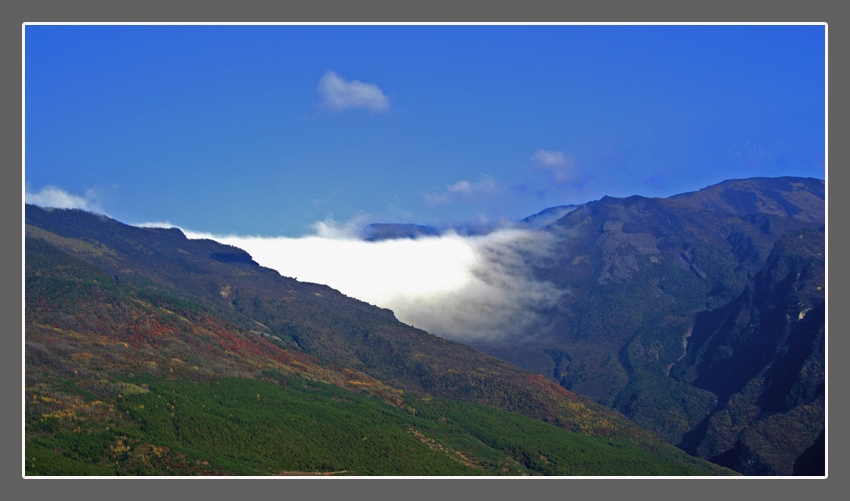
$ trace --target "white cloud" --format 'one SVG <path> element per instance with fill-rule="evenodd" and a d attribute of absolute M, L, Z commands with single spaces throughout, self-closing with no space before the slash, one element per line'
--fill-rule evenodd
<path fill-rule="evenodd" d="M 298 238 L 221 236 L 184 231 L 189 238 L 209 238 L 244 249 L 260 264 L 302 281 L 326 284 L 352 297 L 393 310 L 399 320 L 443 337 L 459 340 L 493 340 L 524 337 L 537 332 L 540 322 L 539 311 L 553 306 L 563 292 L 550 283 L 536 280 L 531 273 L 531 263 L 549 254 L 555 242 L 551 234 L 538 231 L 511 229 L 498 230 L 484 236 L 462 236 L 451 233 L 442 236 L 369 242 L 349 238 L 348 225 L 342 225 L 344 231 L 334 234 L 332 221 L 315 224 L 317 235 Z"/>
<path fill-rule="evenodd" d="M 358 240 L 362 229 L 372 217 L 365 213 L 360 213 L 345 223 L 338 223 L 329 216 L 323 221 L 316 222 L 310 226 L 318 237 L 342 240 Z"/>
<path fill-rule="evenodd" d="M 425 198 L 426 204 L 432 207 L 446 205 L 459 200 L 468 200 L 483 196 L 488 196 L 500 193 L 502 190 L 496 180 L 486 175 L 480 182 L 470 182 L 466 180 L 459 181 L 451 185 L 447 185 L 445 191 L 441 193 L 427 194 Z"/>
<path fill-rule="evenodd" d="M 570 154 L 566 154 L 560 151 L 552 151 L 540 149 L 530 158 L 536 161 L 543 167 L 552 172 L 556 182 L 561 183 L 573 179 L 575 174 L 576 164 L 574 155 Z"/>
<path fill-rule="evenodd" d="M 74 209 L 81 209 L 98 213 L 105 213 L 97 201 L 97 193 L 92 189 L 88 189 L 84 196 L 73 195 L 55 186 L 50 185 L 37 192 L 32 193 L 27 186 L 25 193 L 25 199 L 26 203 L 49 208 Z"/>
<path fill-rule="evenodd" d="M 388 111 L 390 107 L 389 99 L 375 83 L 365 83 L 357 80 L 347 81 L 332 71 L 328 71 L 321 78 L 318 89 L 323 100 L 322 104 L 327 108 L 338 111 L 354 108 L 364 108 L 374 112 Z"/>

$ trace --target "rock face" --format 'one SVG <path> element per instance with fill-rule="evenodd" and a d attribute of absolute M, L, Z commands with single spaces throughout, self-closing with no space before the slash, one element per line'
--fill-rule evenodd
<path fill-rule="evenodd" d="M 682 446 L 686 450 L 748 474 L 765 475 L 791 475 L 796 471 L 816 472 L 815 457 L 808 459 L 802 454 L 815 446 L 824 429 L 825 401 L 825 350 L 824 233 L 814 230 L 785 236 L 778 241 L 762 270 L 737 298 L 724 307 L 698 315 L 685 357 L 672 368 L 671 376 L 716 394 L 718 401 L 716 408 L 703 423 L 685 437 Z"/>
<path fill-rule="evenodd" d="M 549 377 L 566 388 L 618 409 L 635 421 L 691 452 L 751 474 L 792 474 L 808 467 L 794 464 L 805 451 L 810 457 L 823 428 L 825 184 L 822 180 L 797 178 L 763 178 L 728 181 L 694 192 L 663 199 L 606 197 L 586 204 L 544 228 L 559 240 L 554 253 L 536 269 L 536 276 L 566 292 L 521 346 L 491 343 L 475 345 L 478 349 Z M 806 423 L 798 430 L 790 421 L 801 419 Z"/>

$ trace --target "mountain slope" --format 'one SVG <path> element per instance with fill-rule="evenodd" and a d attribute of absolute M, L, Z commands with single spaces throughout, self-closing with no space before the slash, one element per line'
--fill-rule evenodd
<path fill-rule="evenodd" d="M 355 471 L 365 474 L 468 474 L 480 472 L 563 474 L 614 472 L 617 461 L 633 465 L 636 474 L 724 474 L 729 472 L 691 457 L 648 434 L 617 413 L 575 395 L 549 381 L 472 350 L 398 323 L 389 311 L 362 303 L 324 286 L 298 282 L 256 265 L 244 251 L 209 241 L 186 239 L 180 231 L 130 227 L 104 217 L 78 211 L 48 211 L 27 205 L 26 277 L 27 409 L 27 466 L 32 472 L 53 473 L 64 468 L 89 474 L 181 472 L 185 474 L 291 471 L 309 467 L 318 472 Z M 247 440 L 233 423 L 247 424 L 249 431 L 259 425 L 248 415 L 234 421 L 219 411 L 168 412 L 156 405 L 184 380 L 184 405 L 212 406 L 209 381 L 228 382 L 237 391 L 249 390 L 252 378 L 279 398 L 301 399 L 302 395 L 271 388 L 311 386 L 325 392 L 323 418 L 333 421 L 333 402 L 371 398 L 379 412 L 392 417 L 385 427 L 417 440 L 404 442 L 415 459 L 404 466 L 366 465 L 359 459 L 294 461 L 289 455 L 247 459 L 214 444 L 196 443 L 177 432 L 192 423 L 225 434 L 224 442 Z M 497 451 L 488 445 L 500 436 L 472 431 L 470 424 L 451 429 L 446 411 L 435 420 L 415 416 L 435 405 L 452 407 L 456 422 L 474 411 L 462 406 L 482 403 L 494 430 L 509 418 L 492 409 L 502 409 L 556 425 L 547 431 L 562 447 L 533 451 L 519 444 L 535 438 L 516 431 L 538 425 L 516 425 Z M 599 461 L 595 470 L 582 469 L 565 455 L 558 468 L 551 464 L 585 436 Z M 383 458 L 396 441 L 386 439 L 376 455 Z M 549 467 L 535 459 L 532 451 L 549 459 Z M 263 407 L 251 410 L 253 417 L 269 410 Z M 353 434 L 337 439 L 347 443 Z M 625 455 L 610 455 L 619 448 Z"/>

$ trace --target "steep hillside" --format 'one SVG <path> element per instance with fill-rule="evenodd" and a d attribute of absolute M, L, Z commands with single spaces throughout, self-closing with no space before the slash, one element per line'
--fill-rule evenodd
<path fill-rule="evenodd" d="M 209 241 L 187 239 L 177 230 L 135 228 L 83 211 L 52 211 L 26 206 L 27 471 L 31 474 L 262 474 L 290 472 L 357 474 L 725 474 L 729 471 L 691 457 L 647 433 L 617 413 L 582 398 L 545 379 L 471 349 L 399 323 L 389 311 L 362 303 L 321 285 L 302 283 L 258 266 L 244 251 Z M 257 447 L 256 440 L 284 444 L 296 436 L 304 440 L 300 447 Z M 308 441 L 336 432 L 326 449 Z M 277 419 L 274 436 L 257 431 Z"/>

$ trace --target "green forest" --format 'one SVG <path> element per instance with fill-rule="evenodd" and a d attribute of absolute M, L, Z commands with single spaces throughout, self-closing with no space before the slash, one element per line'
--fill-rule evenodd
<path fill-rule="evenodd" d="M 393 407 L 379 398 L 269 371 L 258 379 L 227 379 L 198 382 L 168 380 L 149 376 L 126 379 L 116 386 L 115 403 L 106 402 L 66 381 L 54 381 L 66 390 L 58 399 L 34 391 L 31 405 L 45 411 L 27 421 L 26 475 L 82 475 L 360 475 L 364 476 L 513 475 L 700 475 L 697 470 L 656 458 L 629 443 L 603 440 L 574 433 L 538 421 L 483 406 L 418 395 L 405 395 L 405 408 Z M 62 400 L 73 404 L 60 407 Z"/>

